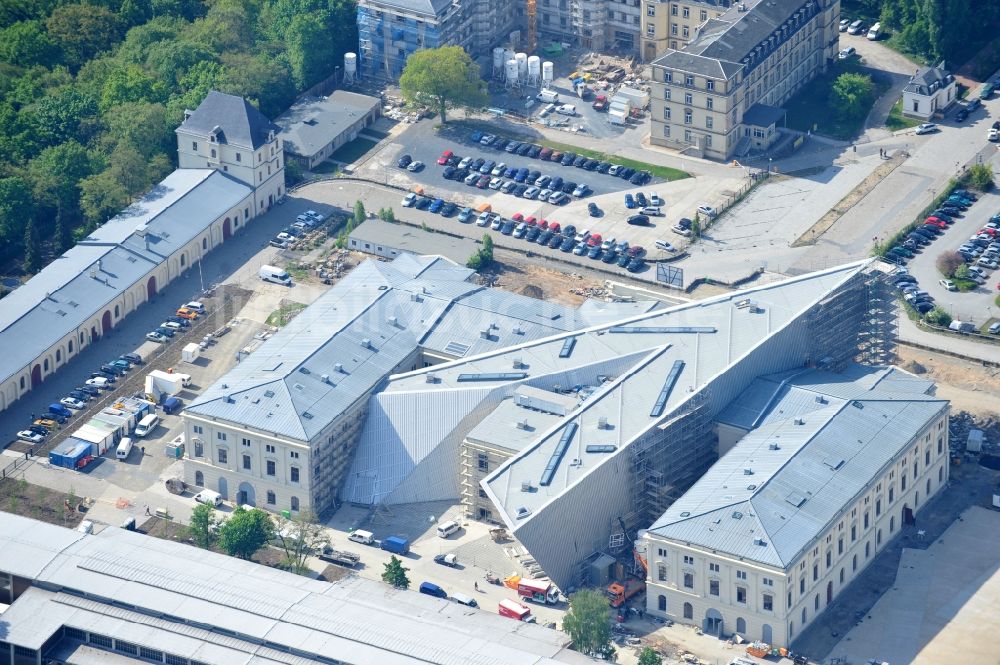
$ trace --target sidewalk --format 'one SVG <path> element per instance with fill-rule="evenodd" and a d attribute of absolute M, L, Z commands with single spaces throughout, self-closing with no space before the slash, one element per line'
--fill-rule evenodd
<path fill-rule="evenodd" d="M 898 338 L 900 343 L 920 346 L 950 354 L 955 354 L 969 358 L 994 363 L 1000 366 L 1000 345 L 980 342 L 973 338 L 957 334 L 951 335 L 926 331 L 918 327 L 916 323 L 904 315 L 900 315 L 898 321 Z"/>

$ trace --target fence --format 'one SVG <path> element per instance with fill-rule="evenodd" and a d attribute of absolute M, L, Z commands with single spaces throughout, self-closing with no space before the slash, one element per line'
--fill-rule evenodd
<path fill-rule="evenodd" d="M 25 467 L 33 461 L 34 457 L 32 454 L 26 452 L 23 457 L 19 457 L 0 471 L 0 481 L 9 478 L 14 478 L 18 469 Z"/>

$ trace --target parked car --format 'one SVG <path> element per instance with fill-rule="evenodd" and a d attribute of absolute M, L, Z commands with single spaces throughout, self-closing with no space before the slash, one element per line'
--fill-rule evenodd
<path fill-rule="evenodd" d="M 406 167 L 407 171 L 412 172 L 418 172 L 423 170 L 425 166 L 423 162 L 418 160 L 412 162 Z"/>
<path fill-rule="evenodd" d="M 934 123 L 922 123 L 915 128 L 915 133 L 918 135 L 933 133 L 939 131 L 939 127 Z"/>
<path fill-rule="evenodd" d="M 841 50 L 838 54 L 838 58 L 841 60 L 845 60 L 851 57 L 856 54 L 856 49 L 852 46 Z"/>
<path fill-rule="evenodd" d="M 625 193 L 624 197 L 624 201 L 627 209 L 634 209 L 637 205 L 633 196 L 631 193 Z"/>
<path fill-rule="evenodd" d="M 17 438 L 24 441 L 35 444 L 41 443 L 44 439 L 43 435 L 30 430 L 22 430 L 17 433 Z"/>
<path fill-rule="evenodd" d="M 697 207 L 697 212 L 710 218 L 714 218 L 717 214 L 716 209 L 706 204 L 702 204 Z"/>
<path fill-rule="evenodd" d="M 649 217 L 644 214 L 639 214 L 630 216 L 626 220 L 627 224 L 632 225 L 644 226 L 649 225 Z"/>
<path fill-rule="evenodd" d="M 169 340 L 165 335 L 159 334 L 161 333 L 155 331 L 151 331 L 145 335 L 146 339 L 152 341 L 161 343 L 165 343 Z"/>
<path fill-rule="evenodd" d="M 81 400 L 77 399 L 73 397 L 68 396 L 60 399 L 59 402 L 63 405 L 72 409 L 79 410 L 85 408 L 85 402 Z"/>
<path fill-rule="evenodd" d="M 597 205 L 593 202 L 588 202 L 588 212 L 591 217 L 598 217 L 602 215 L 602 212 Z"/>
<path fill-rule="evenodd" d="M 91 395 L 85 392 L 76 389 L 69 391 L 68 396 L 85 403 L 93 397 Z"/>
<path fill-rule="evenodd" d="M 676 248 L 672 244 L 665 240 L 656 240 L 654 244 L 656 248 L 673 253 L 676 252 Z"/>
<path fill-rule="evenodd" d="M 400 168 L 405 168 L 413 161 L 411 156 L 408 154 L 403 154 L 397 161 L 397 166 Z"/>
<path fill-rule="evenodd" d="M 120 356 L 121 359 L 126 361 L 134 365 L 139 365 L 143 363 L 141 356 L 135 353 L 127 353 Z"/>
<path fill-rule="evenodd" d="M 86 385 L 101 389 L 111 389 L 111 383 L 107 377 L 93 377 L 86 380 L 85 383 Z"/>

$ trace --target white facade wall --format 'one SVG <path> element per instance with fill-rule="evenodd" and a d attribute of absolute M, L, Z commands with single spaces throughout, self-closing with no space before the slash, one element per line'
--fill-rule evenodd
<path fill-rule="evenodd" d="M 906 507 L 917 513 L 949 480 L 947 409 L 914 439 L 852 505 L 845 507 L 833 525 L 784 570 L 747 561 L 647 533 L 648 576 L 647 583 L 647 612 L 708 630 L 714 628 L 705 619 L 711 611 L 722 617 L 722 634 L 738 633 L 747 640 L 763 640 L 774 645 L 787 646 L 849 585 L 901 530 Z M 765 594 L 771 596 L 771 610 L 764 609 Z M 745 589 L 745 602 L 739 602 L 737 588 Z M 713 595 L 713 582 L 718 582 L 718 595 Z"/>
<path fill-rule="evenodd" d="M 956 100 L 956 82 L 952 81 L 949 85 L 938 89 L 931 95 L 923 95 L 904 90 L 903 95 L 903 106 L 902 110 L 904 115 L 926 119 L 930 119 L 935 113 L 943 111 Z"/>

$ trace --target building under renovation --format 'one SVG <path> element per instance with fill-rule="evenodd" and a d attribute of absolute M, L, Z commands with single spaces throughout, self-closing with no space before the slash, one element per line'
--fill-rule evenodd
<path fill-rule="evenodd" d="M 497 44 L 513 44 L 520 41 L 519 27 L 524 17 L 524 5 L 514 0 L 359 0 L 357 15 L 359 38 L 360 69 L 362 76 L 392 80 L 398 80 L 409 55 L 420 49 L 455 45 L 460 46 L 475 58 L 486 53 Z"/>

